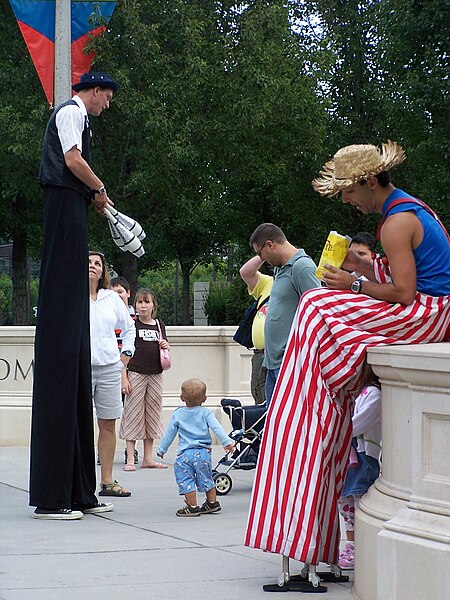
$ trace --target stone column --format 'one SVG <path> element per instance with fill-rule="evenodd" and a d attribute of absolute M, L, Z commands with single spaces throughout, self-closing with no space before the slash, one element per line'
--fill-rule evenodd
<path fill-rule="evenodd" d="M 450 587 L 450 343 L 424 345 L 376 347 L 369 350 L 369 361 L 382 381 L 382 475 L 362 499 L 356 515 L 355 538 L 356 557 L 353 596 L 360 600 L 447 600 Z"/>
<path fill-rule="evenodd" d="M 207 317 L 204 310 L 205 300 L 208 294 L 209 288 L 209 282 L 194 282 L 194 326 L 204 326 L 208 325 Z"/>

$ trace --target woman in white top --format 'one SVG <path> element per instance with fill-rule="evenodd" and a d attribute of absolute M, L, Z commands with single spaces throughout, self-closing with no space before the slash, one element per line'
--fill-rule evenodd
<path fill-rule="evenodd" d="M 109 289 L 109 276 L 108 267 L 103 254 L 92 250 L 89 254 L 90 321 L 92 380 L 92 394 L 96 410 L 99 430 L 98 449 L 101 466 L 101 483 L 99 495 L 104 496 L 126 497 L 132 494 L 111 477 L 116 446 L 116 420 L 122 416 L 122 372 L 134 353 L 135 325 L 127 309 L 117 293 Z M 117 343 L 115 329 L 122 329 L 122 346 L 120 352 Z"/>

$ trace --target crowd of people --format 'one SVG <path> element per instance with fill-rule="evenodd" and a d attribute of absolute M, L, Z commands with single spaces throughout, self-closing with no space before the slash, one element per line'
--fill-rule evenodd
<path fill-rule="evenodd" d="M 366 231 L 354 234 L 342 267 L 327 266 L 319 281 L 315 262 L 303 249 L 291 244 L 279 226 L 263 222 L 249 237 L 254 254 L 239 271 L 257 305 L 252 332 L 253 344 L 251 388 L 255 403 L 267 405 L 266 421 L 251 499 L 244 544 L 316 566 L 320 562 L 354 568 L 354 507 L 380 474 L 381 392 L 378 380 L 367 362 L 367 348 L 378 345 L 430 343 L 447 339 L 450 320 L 450 262 L 449 235 L 430 207 L 393 185 L 389 171 L 405 159 L 404 151 L 397 143 L 388 142 L 380 147 L 360 144 L 342 147 L 324 167 L 312 186 L 322 196 L 338 195 L 364 214 L 379 213 L 382 219 L 377 236 L 383 256 L 376 253 L 376 238 Z M 31 447 L 30 505 L 35 506 L 35 519 L 78 519 L 85 513 L 111 511 L 114 505 L 97 501 L 92 406 L 94 401 L 98 425 L 98 455 L 101 476 L 99 496 L 127 497 L 132 494 L 113 478 L 117 418 L 121 418 L 120 437 L 126 444 L 124 470 L 136 471 L 137 457 L 136 440 L 143 440 L 144 451 L 141 468 L 167 468 L 153 459 L 154 440 L 162 438 L 156 454 L 162 459 L 177 434 L 179 442 L 174 476 L 186 505 L 175 513 L 182 518 L 221 511 L 211 473 L 211 430 L 228 452 L 233 444 L 209 409 L 202 406 L 206 399 L 206 386 L 200 379 L 189 379 L 180 386 L 183 406 L 175 410 L 163 436 L 160 348 L 169 349 L 164 323 L 157 317 L 157 297 L 147 288 L 138 291 L 131 311 L 129 284 L 117 277 L 110 289 L 108 267 L 102 252 L 87 250 L 87 214 L 89 203 L 101 214 L 111 202 L 103 183 L 90 168 L 90 130 L 88 114 L 100 115 L 120 87 L 105 73 L 87 73 L 74 88 L 78 94 L 55 110 L 47 126 L 39 178 L 44 190 L 44 241 L 36 334 Z M 347 544 L 340 552 L 340 517 L 345 525 Z M 201 507 L 197 502 L 197 491 L 207 494 Z M 260 272 L 266 262 L 274 274 Z"/>

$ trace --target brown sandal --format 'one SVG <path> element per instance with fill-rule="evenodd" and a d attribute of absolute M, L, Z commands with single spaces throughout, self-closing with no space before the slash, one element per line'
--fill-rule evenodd
<path fill-rule="evenodd" d="M 127 497 L 131 496 L 131 492 L 125 490 L 116 480 L 109 484 L 101 484 L 101 491 L 99 492 L 99 496 Z"/>

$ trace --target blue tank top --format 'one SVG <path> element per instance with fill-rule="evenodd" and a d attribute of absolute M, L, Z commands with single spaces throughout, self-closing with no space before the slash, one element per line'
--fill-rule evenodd
<path fill-rule="evenodd" d="M 412 202 L 406 202 L 398 205 L 389 210 L 389 206 L 397 199 L 414 199 L 413 197 L 401 190 L 396 188 L 389 196 L 384 203 L 382 209 L 383 216 L 389 212 L 389 216 L 396 213 L 413 211 L 422 224 L 424 234 L 423 239 L 419 246 L 413 251 L 416 263 L 417 277 L 417 291 L 433 296 L 450 295 L 450 246 L 446 236 L 438 222 L 424 208 Z"/>

